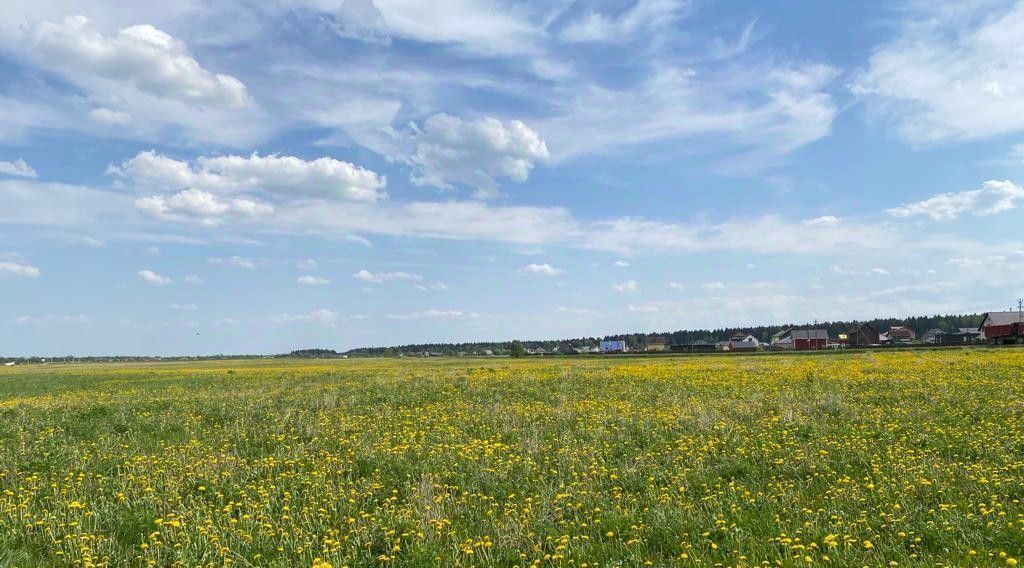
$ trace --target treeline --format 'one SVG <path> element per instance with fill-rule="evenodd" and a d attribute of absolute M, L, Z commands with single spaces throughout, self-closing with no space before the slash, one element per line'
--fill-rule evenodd
<path fill-rule="evenodd" d="M 658 335 L 666 337 L 670 345 L 685 345 L 700 340 L 714 342 L 727 340 L 733 335 L 740 332 L 749 333 L 766 343 L 774 334 L 788 328 L 807 328 L 826 329 L 833 340 L 841 333 L 846 333 L 857 322 L 851 321 L 824 322 L 747 327 L 729 327 L 713 329 L 684 330 L 626 334 L 553 340 L 521 340 L 523 347 L 532 350 L 539 349 L 568 353 L 580 348 L 597 346 L 601 340 L 624 340 L 628 348 L 636 350 L 644 347 L 647 336 Z M 425 353 L 441 355 L 484 354 L 488 351 L 495 355 L 504 355 L 509 353 L 511 341 L 501 342 L 435 343 L 413 344 L 388 347 L 369 347 L 350 350 L 344 354 L 355 356 L 396 356 L 400 354 L 420 354 Z M 869 324 L 881 333 L 893 326 L 905 326 L 913 330 L 919 337 L 931 329 L 939 329 L 951 333 L 961 328 L 975 328 L 980 325 L 982 314 L 918 316 L 903 319 L 884 318 L 860 321 Z"/>

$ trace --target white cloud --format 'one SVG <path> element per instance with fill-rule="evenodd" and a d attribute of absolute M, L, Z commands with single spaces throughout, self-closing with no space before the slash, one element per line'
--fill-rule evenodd
<path fill-rule="evenodd" d="M 840 223 L 840 219 L 834 216 L 823 216 L 817 218 L 806 220 L 803 223 L 809 226 L 816 227 L 837 227 Z"/>
<path fill-rule="evenodd" d="M 95 323 L 93 318 L 83 315 L 49 315 L 35 316 L 24 315 L 11 319 L 10 323 L 18 325 L 42 327 L 49 326 L 88 325 Z"/>
<path fill-rule="evenodd" d="M 423 291 L 447 291 L 451 288 L 446 284 L 442 282 L 438 282 L 428 285 L 417 285 L 416 288 Z"/>
<path fill-rule="evenodd" d="M 670 282 L 665 286 L 668 288 L 676 290 L 681 290 L 685 289 L 685 285 L 675 282 Z"/>
<path fill-rule="evenodd" d="M 227 193 L 252 192 L 280 199 L 319 198 L 372 202 L 382 198 L 386 179 L 372 171 L 358 167 L 350 163 L 325 157 L 309 161 L 290 156 L 252 154 L 248 157 L 233 155 L 198 158 L 194 164 L 172 159 L 152 151 L 145 151 L 117 166 L 111 166 L 107 172 L 127 180 L 142 189 L 201 191 L 207 193 Z"/>
<path fill-rule="evenodd" d="M 555 276 L 563 273 L 565 271 L 554 267 L 546 263 L 537 264 L 539 263 L 533 263 L 526 266 L 522 269 L 524 272 L 546 276 Z"/>
<path fill-rule="evenodd" d="M 321 308 L 305 314 L 290 314 L 286 313 L 273 317 L 272 321 L 276 323 L 306 323 L 310 322 L 319 324 L 325 327 L 332 328 L 336 326 L 337 318 L 337 314 L 329 309 Z"/>
<path fill-rule="evenodd" d="M 639 293 L 640 290 L 638 282 L 634 280 L 629 280 L 622 283 L 616 284 L 612 286 L 612 290 L 619 293 Z"/>
<path fill-rule="evenodd" d="M 560 108 L 553 117 L 535 123 L 536 128 L 552 148 L 552 160 L 558 162 L 593 153 L 606 153 L 616 149 L 661 141 L 714 136 L 718 149 L 724 144 L 742 154 L 721 165 L 727 171 L 750 170 L 827 135 L 838 110 L 826 89 L 837 74 L 837 69 L 821 64 L 778 65 L 704 70 L 658 65 L 637 84 L 617 88 L 588 84 L 570 90 L 562 99 L 552 102 Z M 751 99 L 750 92 L 760 93 L 760 97 Z"/>
<path fill-rule="evenodd" d="M 162 252 L 160 248 L 156 246 L 151 246 L 146 249 L 146 254 L 157 257 L 161 256 Z"/>
<path fill-rule="evenodd" d="M 715 291 L 722 290 L 726 289 L 726 285 L 719 281 L 712 281 L 704 284 L 701 286 L 706 290 L 711 291 Z"/>
<path fill-rule="evenodd" d="M 629 262 L 622 260 L 618 260 L 613 264 L 618 267 L 629 267 L 631 264 Z"/>
<path fill-rule="evenodd" d="M 375 10 L 368 8 L 366 0 L 346 0 L 340 7 L 334 0 L 303 0 L 299 3 L 332 13 L 339 21 L 337 29 L 343 36 L 382 44 L 384 37 L 399 37 L 410 40 L 456 47 L 460 51 L 483 55 L 508 55 L 530 53 L 541 39 L 542 31 L 532 23 L 520 7 L 501 4 L 495 0 L 450 0 L 442 6 L 411 0 L 376 0 L 371 4 Z"/>
<path fill-rule="evenodd" d="M 41 271 L 36 267 L 23 262 L 15 261 L 0 261 L 0 276 L 7 276 L 23 278 L 36 278 L 41 276 Z"/>
<path fill-rule="evenodd" d="M 318 265 L 317 261 L 311 258 L 306 258 L 308 259 L 301 260 L 296 263 L 296 267 L 301 270 L 312 270 L 317 269 Z"/>
<path fill-rule="evenodd" d="M 653 305 L 628 305 L 627 307 L 628 311 L 638 313 L 656 313 L 660 312 L 660 307 Z"/>
<path fill-rule="evenodd" d="M 489 117 L 468 121 L 445 114 L 436 114 L 427 118 L 421 126 L 413 124 L 403 134 L 410 148 L 404 160 L 416 169 L 412 179 L 415 184 L 450 189 L 452 183 L 461 183 L 477 188 L 477 196 L 483 198 L 494 197 L 499 194 L 496 178 L 506 178 L 514 182 L 525 182 L 535 164 L 550 157 L 546 144 L 537 133 L 518 120 L 502 121 Z"/>
<path fill-rule="evenodd" d="M 172 280 L 168 277 L 160 275 L 149 269 L 138 271 L 137 275 L 140 279 L 148 284 L 160 286 L 171 284 Z"/>
<path fill-rule="evenodd" d="M 20 158 L 12 162 L 10 161 L 0 161 L 0 174 L 3 174 L 20 177 L 33 178 L 39 177 L 37 173 L 27 162 Z"/>
<path fill-rule="evenodd" d="M 170 309 L 177 311 L 197 311 L 198 307 L 196 303 L 180 304 L 176 303 L 170 305 Z"/>
<path fill-rule="evenodd" d="M 325 285 L 330 284 L 330 280 L 323 278 L 310 275 L 305 275 L 297 278 L 296 283 L 303 285 Z"/>
<path fill-rule="evenodd" d="M 207 259 L 208 263 L 216 265 L 225 265 L 245 269 L 254 269 L 256 265 L 255 261 L 250 258 L 238 256 L 233 256 L 228 258 L 212 257 Z"/>
<path fill-rule="evenodd" d="M 89 116 L 98 122 L 113 125 L 118 125 L 122 126 L 130 123 L 132 119 L 131 115 L 127 112 L 115 110 L 103 107 L 92 109 L 88 112 Z"/>
<path fill-rule="evenodd" d="M 990 215 L 1017 208 L 1019 200 L 1024 199 L 1024 188 L 1009 181 L 990 180 L 983 183 L 982 188 L 958 193 L 943 193 L 922 201 L 903 205 L 886 210 L 889 215 L 899 218 L 904 218 L 925 215 L 934 220 L 951 220 L 966 212 L 978 216 Z"/>
<path fill-rule="evenodd" d="M 250 104 L 244 83 L 229 75 L 212 73 L 201 66 L 189 52 L 184 43 L 151 25 L 137 25 L 120 29 L 115 36 L 104 36 L 89 19 L 83 16 L 68 16 L 61 22 L 41 21 L 26 26 L 23 40 L 24 48 L 29 57 L 38 64 L 61 73 L 66 77 L 87 87 L 99 79 L 132 87 L 153 96 L 180 100 L 193 104 L 218 108 L 237 108 Z"/>
<path fill-rule="evenodd" d="M 388 319 L 403 320 L 436 319 L 447 319 L 476 318 L 480 315 L 473 312 L 465 312 L 458 310 L 441 310 L 431 309 L 424 311 L 406 314 L 390 314 L 386 316 Z"/>
<path fill-rule="evenodd" d="M 373 283 L 381 283 L 395 281 L 422 281 L 423 277 L 421 275 L 399 271 L 391 272 L 383 272 L 373 273 L 365 269 L 363 269 L 353 274 L 353 278 Z"/>
<path fill-rule="evenodd" d="M 919 2 L 912 5 L 896 38 L 876 48 L 867 66 L 853 82 L 853 92 L 866 98 L 871 111 L 892 121 L 902 137 L 915 144 L 925 144 L 951 140 L 975 139 L 1024 130 L 1024 55 L 1019 38 L 1024 36 L 1024 3 L 1016 2 L 991 3 L 969 2 L 959 3 Z"/>
<path fill-rule="evenodd" d="M 223 200 L 208 192 L 192 188 L 168 196 L 154 196 L 137 199 L 134 204 L 138 210 L 146 214 L 163 220 L 178 221 L 197 221 L 205 225 L 214 226 L 231 219 L 249 219 L 271 215 L 274 210 L 273 206 L 250 199 L 238 198 Z"/>
<path fill-rule="evenodd" d="M 578 19 L 572 22 L 561 31 L 560 37 L 566 42 L 623 42 L 640 32 L 667 27 L 675 21 L 685 7 L 689 6 L 691 2 L 680 0 L 637 0 L 635 4 L 617 16 L 611 16 L 597 11 L 587 11 Z"/>
<path fill-rule="evenodd" d="M 187 275 L 183 280 L 186 284 L 195 285 L 200 285 L 206 282 L 200 277 L 196 275 Z"/>

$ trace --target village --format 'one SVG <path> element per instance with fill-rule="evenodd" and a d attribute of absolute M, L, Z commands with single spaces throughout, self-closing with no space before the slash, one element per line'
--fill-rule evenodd
<path fill-rule="evenodd" d="M 689 344 L 671 344 L 666 336 L 653 334 L 645 337 L 640 349 L 630 349 L 624 340 L 605 340 L 596 345 L 576 348 L 570 353 L 561 352 L 557 347 L 550 351 L 540 347 L 526 350 L 526 355 L 536 356 L 566 354 L 619 354 L 632 352 L 655 353 L 706 353 L 723 352 L 746 353 L 761 351 L 809 351 L 918 346 L 951 346 L 976 344 L 1007 345 L 1024 342 L 1024 309 L 1015 311 L 991 312 L 983 314 L 979 328 L 959 328 L 954 331 L 932 329 L 919 336 L 913 329 L 902 325 L 891 326 L 887 329 L 877 329 L 869 323 L 855 323 L 844 333 L 831 337 L 828 330 L 819 328 L 786 328 L 772 335 L 766 342 L 747 332 L 736 332 L 726 339 L 699 339 Z"/>

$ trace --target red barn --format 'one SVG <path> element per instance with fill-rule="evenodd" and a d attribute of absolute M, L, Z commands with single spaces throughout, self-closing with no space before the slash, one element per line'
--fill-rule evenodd
<path fill-rule="evenodd" d="M 828 344 L 828 332 L 824 329 L 811 329 L 807 330 L 792 330 L 793 349 L 797 350 L 822 350 L 827 348 Z"/>
<path fill-rule="evenodd" d="M 1009 343 L 1016 343 L 1024 339 L 1024 314 L 1020 312 L 991 312 L 984 314 L 980 327 L 983 336 L 990 343 L 1000 344 Z"/>

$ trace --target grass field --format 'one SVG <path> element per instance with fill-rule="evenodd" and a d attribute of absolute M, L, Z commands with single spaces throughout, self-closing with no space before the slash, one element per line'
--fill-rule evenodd
<path fill-rule="evenodd" d="M 1013 566 L 1024 559 L 1024 350 L 956 351 L 818 356 L 360 361 L 301 362 L 275 361 L 0 368 L 0 566 L 388 566 L 628 566 L 657 565 Z"/>

